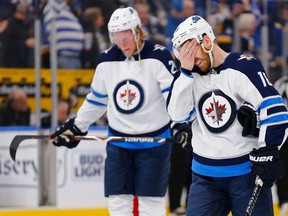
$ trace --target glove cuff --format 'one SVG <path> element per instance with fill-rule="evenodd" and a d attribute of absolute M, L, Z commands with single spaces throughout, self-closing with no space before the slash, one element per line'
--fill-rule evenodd
<path fill-rule="evenodd" d="M 262 147 L 258 149 L 253 149 L 249 156 L 250 160 L 252 164 L 251 173 L 254 175 L 258 175 L 263 182 L 264 187 L 272 187 L 274 182 L 282 176 L 284 175 L 285 171 L 284 165 L 283 164 L 279 156 L 278 146 L 268 146 L 266 147 Z"/>
<path fill-rule="evenodd" d="M 82 136 L 88 135 L 86 134 L 89 132 L 85 131 L 87 132 L 83 132 L 73 123 L 75 122 L 75 118 L 73 118 L 69 120 L 68 123 L 72 125 L 71 126 L 70 130 L 71 130 L 73 134 L 76 134 Z"/>

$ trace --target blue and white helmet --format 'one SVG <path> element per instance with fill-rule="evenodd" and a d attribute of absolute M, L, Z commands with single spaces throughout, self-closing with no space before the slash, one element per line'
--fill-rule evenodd
<path fill-rule="evenodd" d="M 209 37 L 212 42 L 214 41 L 215 37 L 212 28 L 201 16 L 195 15 L 190 17 L 189 17 L 179 25 L 175 31 L 172 39 L 173 47 L 173 52 L 177 59 L 179 59 L 179 49 L 183 44 L 185 42 L 188 40 L 192 39 L 196 39 L 199 44 L 200 44 L 206 53 L 210 52 L 205 50 L 203 42 L 203 39 L 202 35 L 205 34 Z"/>
<path fill-rule="evenodd" d="M 115 32 L 123 31 L 131 29 L 133 35 L 136 41 L 136 30 L 137 26 L 141 26 L 141 21 L 138 15 L 138 13 L 134 8 L 130 7 L 125 7 L 127 8 L 120 8 L 115 10 L 111 16 L 109 22 L 108 21 L 108 26 L 109 36 L 112 43 L 114 43 L 113 34 Z"/>

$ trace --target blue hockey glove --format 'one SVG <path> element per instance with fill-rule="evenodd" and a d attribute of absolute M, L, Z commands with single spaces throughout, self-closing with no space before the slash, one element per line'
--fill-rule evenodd
<path fill-rule="evenodd" d="M 185 149 L 187 151 L 191 151 L 192 149 L 191 140 L 192 138 L 191 123 L 176 123 L 172 128 L 173 142 L 177 144 L 180 144 L 184 150 Z"/>
<path fill-rule="evenodd" d="M 52 139 L 53 137 L 53 144 L 58 147 L 63 146 L 67 147 L 68 148 L 74 148 L 79 144 L 80 140 L 74 140 L 69 138 L 69 136 L 75 136 L 77 135 L 84 136 L 88 133 L 86 132 L 81 132 L 80 130 L 74 123 L 75 118 L 73 118 L 67 120 L 64 125 L 60 126 L 51 136 Z"/>
<path fill-rule="evenodd" d="M 257 137 L 259 136 L 259 116 L 257 112 L 254 107 L 250 104 L 248 103 L 244 103 L 239 109 L 237 112 L 237 116 L 238 120 L 243 127 L 242 134 L 242 136 L 247 136 L 251 135 Z"/>
<path fill-rule="evenodd" d="M 263 186 L 268 187 L 272 187 L 274 182 L 285 174 L 285 170 L 284 166 L 279 156 L 278 146 L 273 146 L 271 147 L 262 147 L 258 149 L 253 149 L 249 156 L 251 163 L 252 163 L 251 174 L 256 175 L 254 176 L 259 176 L 260 178 L 263 182 Z"/>

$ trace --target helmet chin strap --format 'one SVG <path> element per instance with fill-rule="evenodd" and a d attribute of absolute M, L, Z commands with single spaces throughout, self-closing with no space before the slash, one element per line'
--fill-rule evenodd
<path fill-rule="evenodd" d="M 212 52 L 214 45 L 212 42 L 212 46 L 210 50 L 206 50 L 204 46 L 204 43 L 202 43 L 201 46 L 205 53 L 208 53 L 211 65 L 210 66 L 209 70 L 212 69 L 214 61 L 213 60 Z"/>
<path fill-rule="evenodd" d="M 136 50 L 137 48 L 136 52 L 138 55 L 139 61 L 140 63 L 141 58 L 140 53 L 139 40 L 140 42 L 140 33 L 138 33 L 139 35 L 138 34 L 137 36 L 137 32 L 135 28 L 133 31 L 132 29 L 132 34 L 133 34 L 136 45 Z"/>
<path fill-rule="evenodd" d="M 139 62 L 141 59 L 140 51 L 139 42 L 140 38 L 139 37 L 138 38 L 136 34 L 134 38 L 135 39 L 137 52 L 139 60 L 138 58 Z"/>

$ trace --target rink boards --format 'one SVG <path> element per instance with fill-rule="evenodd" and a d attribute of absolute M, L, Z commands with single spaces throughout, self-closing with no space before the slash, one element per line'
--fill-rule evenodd
<path fill-rule="evenodd" d="M 81 143 L 76 149 L 56 148 L 52 145 L 51 141 L 44 143 L 38 140 L 27 140 L 20 144 L 16 157 L 16 163 L 11 159 L 9 153 L 9 146 L 14 136 L 21 134 L 31 134 L 40 133 L 33 127 L 0 128 L 0 135 L 1 139 L 0 146 L 0 212 L 1 216 L 32 216 L 37 215 L 48 216 L 72 216 L 76 215 L 95 216 L 108 216 L 108 200 L 104 196 L 104 162 L 106 155 L 105 151 L 106 143 L 93 141 L 81 141 Z M 40 168 L 40 160 L 44 160 L 50 164 L 49 160 L 53 160 L 56 167 L 53 171 L 48 165 L 41 168 L 46 170 L 44 175 L 49 176 L 56 170 L 56 177 L 54 185 L 50 178 L 43 180 L 49 187 L 48 193 L 52 193 L 54 204 L 47 206 L 39 205 L 41 199 L 40 192 L 41 179 L 39 173 L 43 172 Z M 106 136 L 107 132 L 107 127 L 94 127 L 89 130 L 89 135 L 102 136 Z M 49 152 L 48 157 L 39 150 L 45 145 L 55 150 L 54 158 Z M 274 192 L 275 215 L 278 215 L 277 201 L 277 197 Z M 49 131 L 40 131 L 49 135 Z M 39 154 L 44 155 L 44 157 L 39 157 Z"/>

